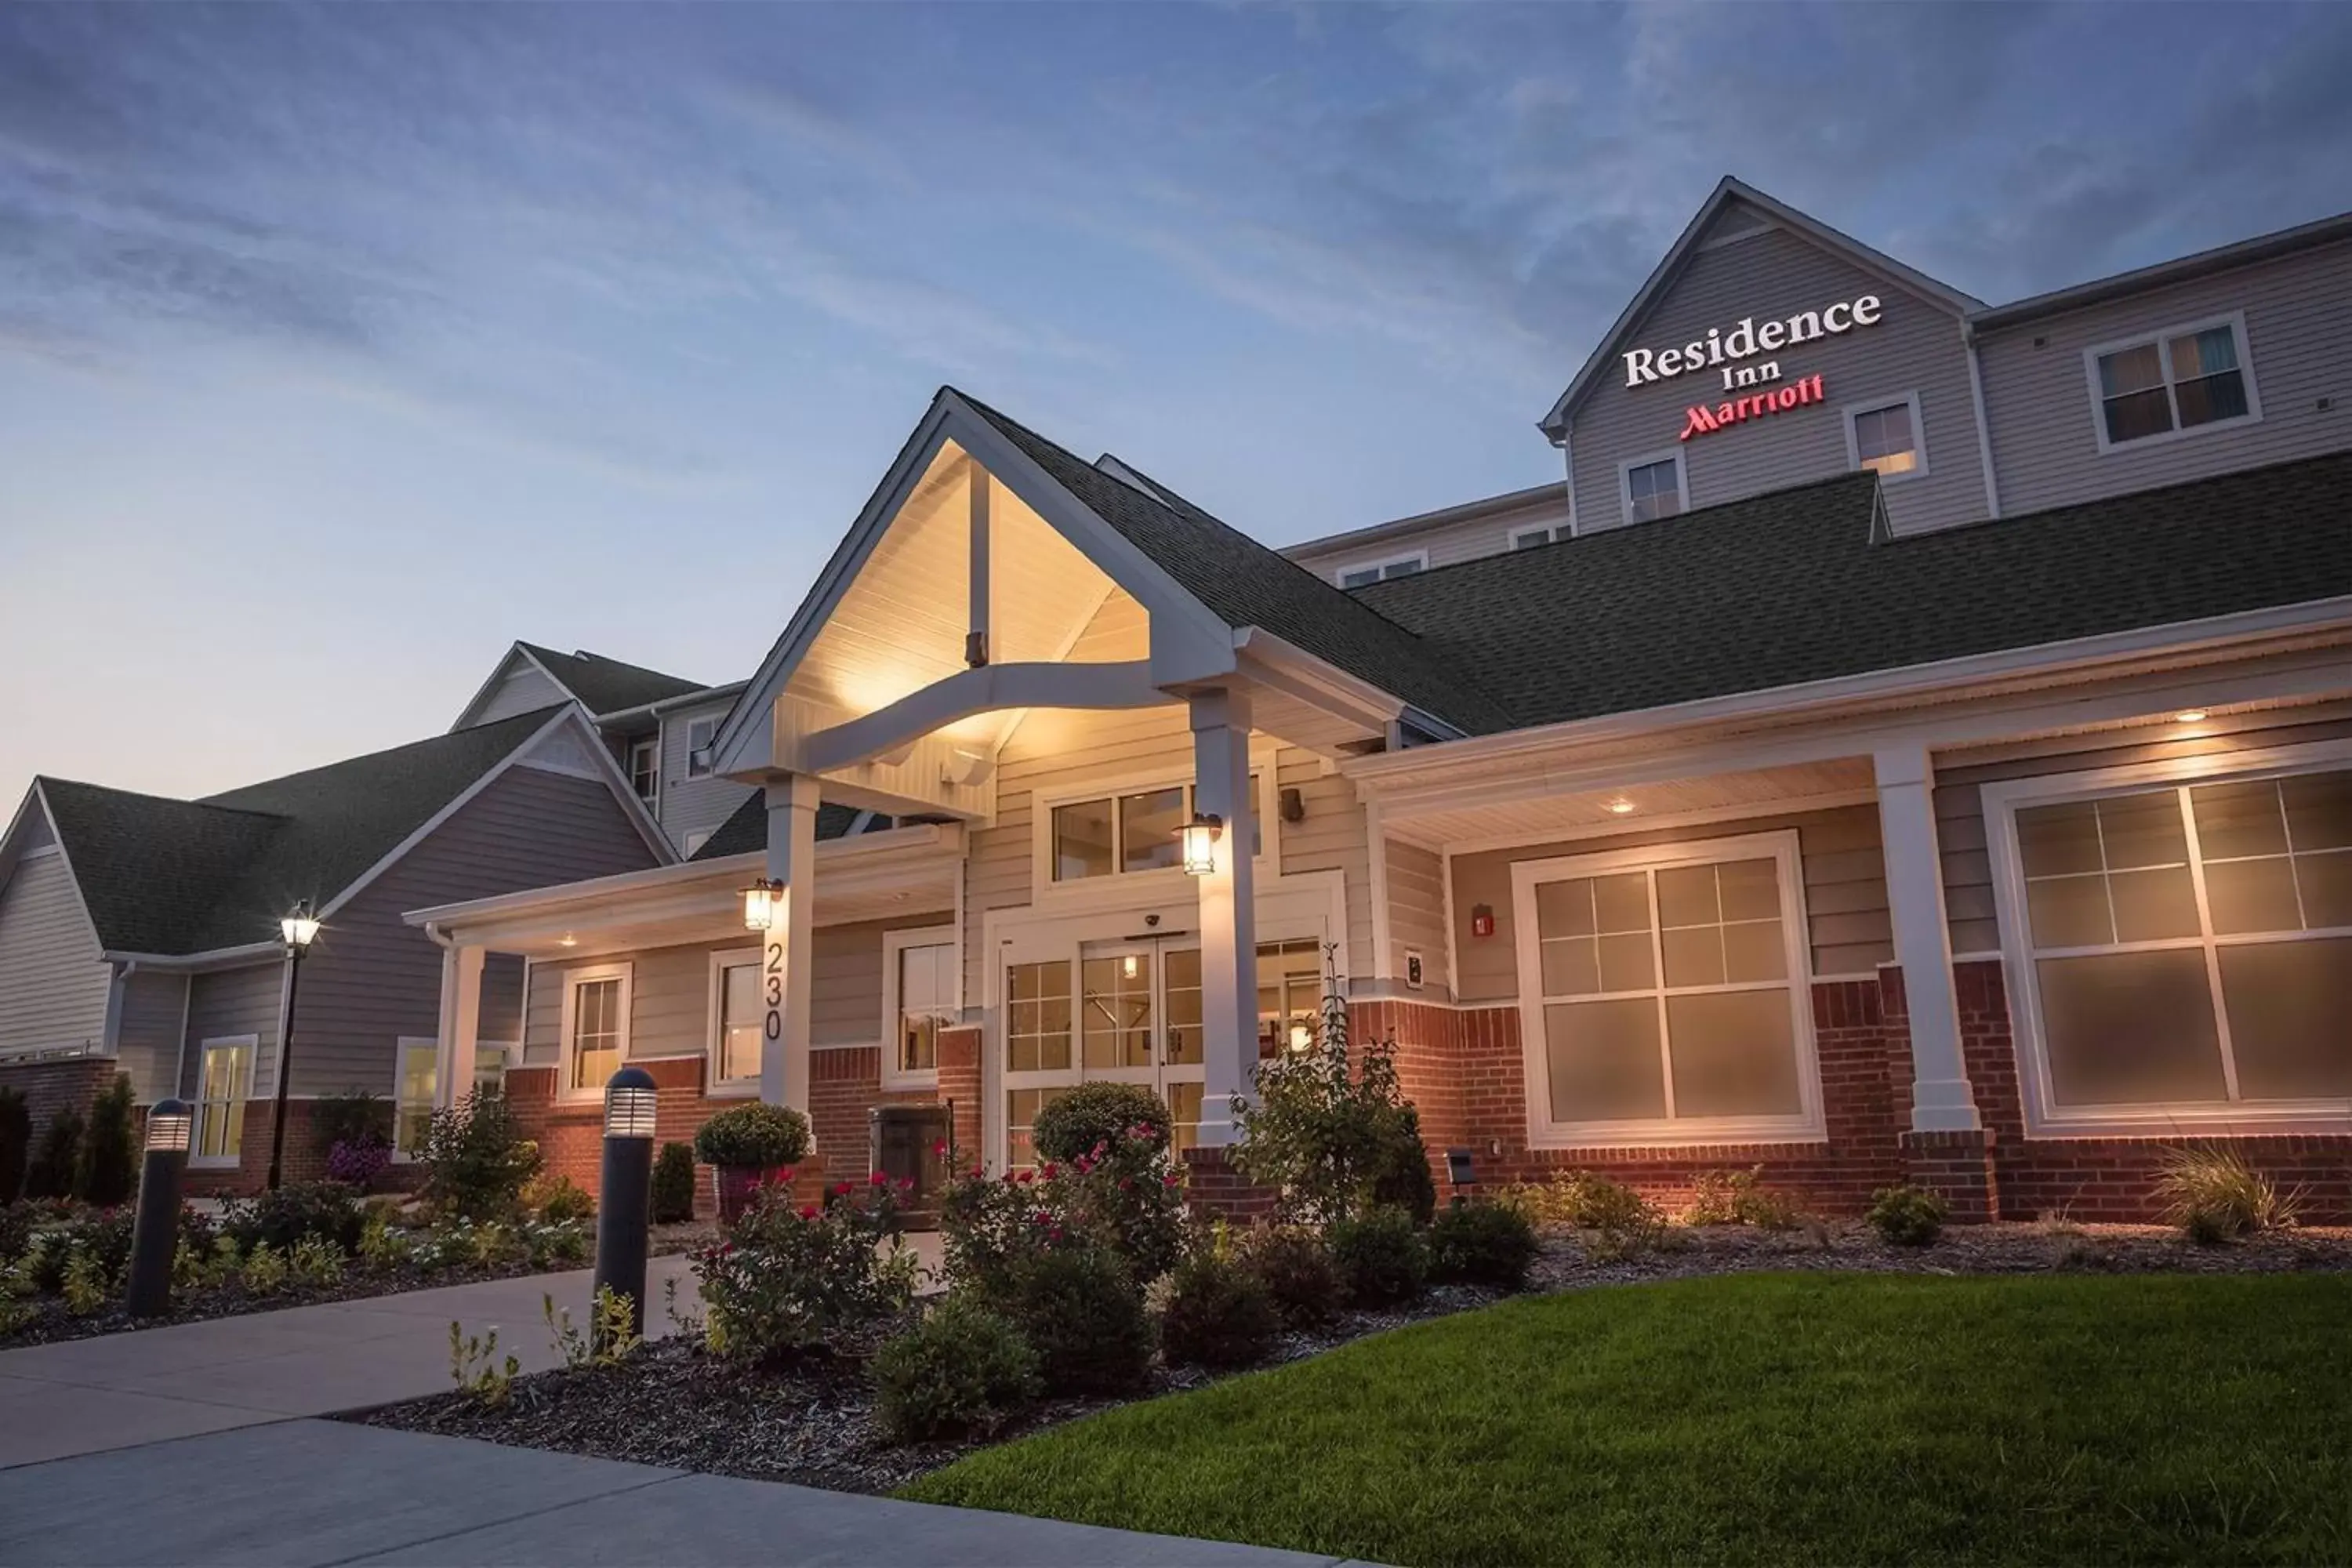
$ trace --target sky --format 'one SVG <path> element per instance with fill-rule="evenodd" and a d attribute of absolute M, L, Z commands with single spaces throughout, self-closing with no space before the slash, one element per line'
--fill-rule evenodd
<path fill-rule="evenodd" d="M 1534 425 L 1717 180 L 1728 172 L 1967 291 L 1996 302 L 2352 208 L 2352 6 L 953 5 L 668 6 L 0 6 L 0 789 L 12 805 L 35 773 L 193 795 L 440 732 L 515 638 L 591 649 L 713 683 L 749 674 L 942 383 L 961 386 L 1083 454 L 1112 449 L 1276 545 L 1553 479 L 1559 468 Z"/>

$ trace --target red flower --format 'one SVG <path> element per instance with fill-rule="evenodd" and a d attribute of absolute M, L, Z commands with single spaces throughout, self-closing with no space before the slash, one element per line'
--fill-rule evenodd
<path fill-rule="evenodd" d="M 788 1184 L 794 1178 L 795 1173 L 794 1169 L 791 1167 L 783 1167 L 774 1173 L 774 1180 L 780 1184 Z"/>
<path fill-rule="evenodd" d="M 852 1184 L 845 1180 L 836 1184 L 832 1190 L 835 1196 L 847 1196 L 855 1190 Z"/>
<path fill-rule="evenodd" d="M 1049 1162 L 1043 1166 L 1041 1173 L 1044 1178 L 1051 1180 L 1056 1173 L 1057 1167 L 1055 1163 Z"/>
<path fill-rule="evenodd" d="M 886 1185 L 889 1179 L 884 1173 L 877 1171 L 872 1173 L 869 1179 L 871 1185 L 878 1187 Z"/>
<path fill-rule="evenodd" d="M 1131 1178 L 1121 1177 L 1118 1184 L 1119 1189 L 1124 1192 L 1132 1191 L 1134 1184 Z"/>
<path fill-rule="evenodd" d="M 935 1142 L 931 1151 L 935 1156 L 944 1158 L 949 1152 L 949 1146 L 946 1140 L 942 1139 Z"/>
<path fill-rule="evenodd" d="M 798 1211 L 799 1216 L 804 1220 L 816 1220 L 820 1215 L 820 1211 L 815 1205 L 804 1205 Z"/>
<path fill-rule="evenodd" d="M 1034 1173 L 1027 1169 L 1022 1169 L 1013 1179 L 1024 1184 L 1033 1181 Z"/>
<path fill-rule="evenodd" d="M 1181 1179 L 1179 1175 L 1172 1172 L 1163 1176 L 1163 1185 L 1169 1187 L 1174 1187 L 1181 1184 Z"/>

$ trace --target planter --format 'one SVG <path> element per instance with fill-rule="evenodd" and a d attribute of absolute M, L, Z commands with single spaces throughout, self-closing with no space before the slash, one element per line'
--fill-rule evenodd
<path fill-rule="evenodd" d="M 789 1166 L 714 1166 L 713 1173 L 719 1218 L 722 1222 L 731 1222 L 740 1216 L 751 1205 L 759 1191 L 767 1185 L 780 1184 L 789 1185 L 794 1173 Z"/>

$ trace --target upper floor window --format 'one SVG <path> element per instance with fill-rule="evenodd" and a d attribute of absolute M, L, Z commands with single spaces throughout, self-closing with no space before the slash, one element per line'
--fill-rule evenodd
<path fill-rule="evenodd" d="M 711 748 L 723 716 L 713 714 L 693 719 L 688 722 L 687 775 L 689 779 L 709 776 L 712 771 Z"/>
<path fill-rule="evenodd" d="M 2259 400 L 2252 376 L 2242 314 L 2169 328 L 2144 338 L 2091 348 L 2085 353 L 2097 415 L 2100 450 L 2261 418 Z"/>
<path fill-rule="evenodd" d="M 648 737 L 631 742 L 628 752 L 628 771 L 633 790 L 641 801 L 652 805 L 657 797 L 659 774 L 657 737 Z"/>
<path fill-rule="evenodd" d="M 1566 541 L 1571 537 L 1570 528 L 1566 523 L 1556 526 L 1536 527 L 1512 530 L 1509 534 L 1509 548 L 1513 551 L 1536 548 L 1558 541 Z"/>
<path fill-rule="evenodd" d="M 1192 785 L 1172 784 L 1166 786 L 1052 805 L 1050 808 L 1050 861 L 1052 880 L 1058 883 L 1172 868 L 1182 860 L 1177 832 L 1193 813 Z M 1259 800 L 1261 775 L 1254 771 L 1249 779 L 1251 854 L 1255 857 L 1263 852 Z"/>
<path fill-rule="evenodd" d="M 1358 588 L 1388 579 L 1415 574 L 1428 568 L 1427 552 L 1417 552 L 1386 561 L 1370 562 L 1340 568 L 1336 574 L 1337 584 L 1343 588 Z"/>
<path fill-rule="evenodd" d="M 1621 466 L 1625 519 L 1630 522 L 1656 520 L 1675 515 L 1688 509 L 1687 488 L 1679 451 L 1655 458 L 1636 459 Z"/>
<path fill-rule="evenodd" d="M 1854 470 L 1872 469 L 1886 479 L 1924 475 L 1927 470 L 1916 393 L 1897 398 L 1852 406 L 1846 411 L 1850 464 Z"/>

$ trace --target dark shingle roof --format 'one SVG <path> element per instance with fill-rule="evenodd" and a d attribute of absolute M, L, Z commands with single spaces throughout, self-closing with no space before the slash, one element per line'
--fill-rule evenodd
<path fill-rule="evenodd" d="M 581 650 L 567 654 L 528 642 L 518 644 L 596 715 L 615 712 L 707 689 L 700 683 Z"/>
<path fill-rule="evenodd" d="M 110 950 L 169 954 L 237 946 L 275 937 L 278 919 L 299 899 L 322 907 L 534 733 L 560 710 L 547 709 L 189 802 L 56 779 L 38 780 L 102 946 Z"/>
<path fill-rule="evenodd" d="M 1507 727 L 1509 717 L 1494 700 L 1411 633 L 1309 571 L 1231 527 L 1128 464 L 1162 500 L 1149 495 L 959 391 L 971 408 L 1230 626 L 1258 626 L 1435 716 L 1471 732 Z"/>
<path fill-rule="evenodd" d="M 755 789 L 689 858 L 698 862 L 765 849 L 767 823 L 764 794 Z M 821 840 L 845 837 L 859 814 L 855 808 L 835 804 L 821 804 L 817 814 L 816 837 Z M 889 826 L 888 818 L 877 817 L 871 825 L 877 828 Z"/>
<path fill-rule="evenodd" d="M 2352 594 L 2352 454 L 2336 454 L 1898 540 L 1872 542 L 1877 479 L 1865 473 L 1786 489 L 1676 517 L 1472 561 L 1362 588 L 1360 596 L 1479 679 L 1522 726 L 1561 721 Z"/>

